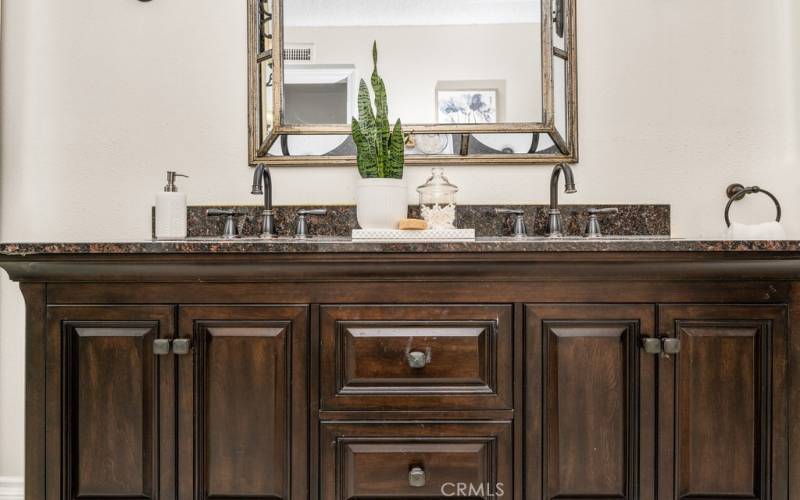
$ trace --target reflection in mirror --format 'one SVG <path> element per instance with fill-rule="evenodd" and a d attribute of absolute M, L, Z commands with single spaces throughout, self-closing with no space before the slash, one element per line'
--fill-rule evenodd
<path fill-rule="evenodd" d="M 556 154 L 560 152 L 552 138 L 546 133 L 499 133 L 487 134 L 413 134 L 406 138 L 405 156 L 444 155 L 464 155 L 463 151 L 469 155 L 542 154 Z M 338 135 L 283 135 L 269 150 L 269 156 L 315 156 L 338 157 L 352 156 L 356 154 L 355 144 L 350 136 Z"/>
<path fill-rule="evenodd" d="M 256 51 L 257 69 L 257 82 L 260 97 L 258 101 L 259 117 L 257 135 L 262 143 L 267 138 L 273 129 L 275 120 L 273 94 L 275 82 L 273 76 L 273 41 L 273 0 L 258 0 L 257 4 L 258 14 L 257 12 L 258 35 Z"/>
<path fill-rule="evenodd" d="M 356 153 L 356 147 L 354 142 L 349 135 L 284 135 L 270 148 L 269 155 L 274 156 L 354 156 Z"/>
<path fill-rule="evenodd" d="M 554 105 L 554 121 L 556 130 L 565 138 L 568 129 L 567 114 L 566 72 L 567 68 L 566 61 L 558 57 L 553 57 L 553 71 L 554 93 L 555 102 Z"/>
<path fill-rule="evenodd" d="M 565 9 L 566 5 L 564 0 L 551 0 L 553 5 L 553 25 L 552 29 L 553 33 L 553 47 L 563 50 L 566 50 L 566 41 L 568 26 Z"/>
<path fill-rule="evenodd" d="M 539 0 L 407 0 L 400 2 L 393 0 L 292 0 L 284 3 L 285 105 L 284 116 L 287 124 L 348 124 L 354 112 L 358 81 L 362 78 L 368 80 L 372 70 L 371 49 L 373 40 L 377 40 L 380 54 L 379 69 L 387 85 L 391 122 L 400 117 L 404 124 L 484 124 L 542 121 L 541 88 L 541 8 Z"/>
<path fill-rule="evenodd" d="M 274 103 L 272 97 L 272 88 L 274 84 L 273 78 L 272 63 L 272 59 L 268 59 L 258 64 L 259 78 L 259 85 L 263 90 L 260 109 L 261 109 L 260 132 L 261 142 L 265 140 L 274 126 Z"/>

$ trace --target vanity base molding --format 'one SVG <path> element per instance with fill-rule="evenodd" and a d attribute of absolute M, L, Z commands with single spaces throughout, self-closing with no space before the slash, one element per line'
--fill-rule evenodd
<path fill-rule="evenodd" d="M 800 500 L 800 331 L 800 257 L 790 253 L 746 252 L 547 253 L 395 254 L 5 255 L 0 263 L 20 285 L 27 303 L 26 366 L 26 498 L 33 499 L 121 498 L 190 500 L 220 498 L 355 500 L 360 499 L 469 498 L 532 500 L 610 498 L 653 500 L 737 498 Z"/>

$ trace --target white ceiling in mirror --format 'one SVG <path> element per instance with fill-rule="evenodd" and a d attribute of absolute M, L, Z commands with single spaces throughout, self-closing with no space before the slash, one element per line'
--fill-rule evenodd
<path fill-rule="evenodd" d="M 540 0 L 284 0 L 284 24 L 288 27 L 357 26 L 422 26 L 527 23 L 538 23 L 540 19 Z"/>

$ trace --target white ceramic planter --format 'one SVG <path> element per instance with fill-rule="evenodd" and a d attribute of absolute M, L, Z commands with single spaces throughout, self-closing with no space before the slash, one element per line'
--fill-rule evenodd
<path fill-rule="evenodd" d="M 401 219 L 406 218 L 408 213 L 408 204 L 407 183 L 401 179 L 363 178 L 358 181 L 356 188 L 357 218 L 359 225 L 362 229 L 397 229 Z"/>

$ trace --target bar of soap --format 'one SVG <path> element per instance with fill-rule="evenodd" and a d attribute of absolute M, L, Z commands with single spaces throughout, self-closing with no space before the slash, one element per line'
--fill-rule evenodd
<path fill-rule="evenodd" d="M 423 230 L 427 229 L 427 222 L 423 220 L 417 219 L 401 219 L 399 225 L 399 230 Z"/>

